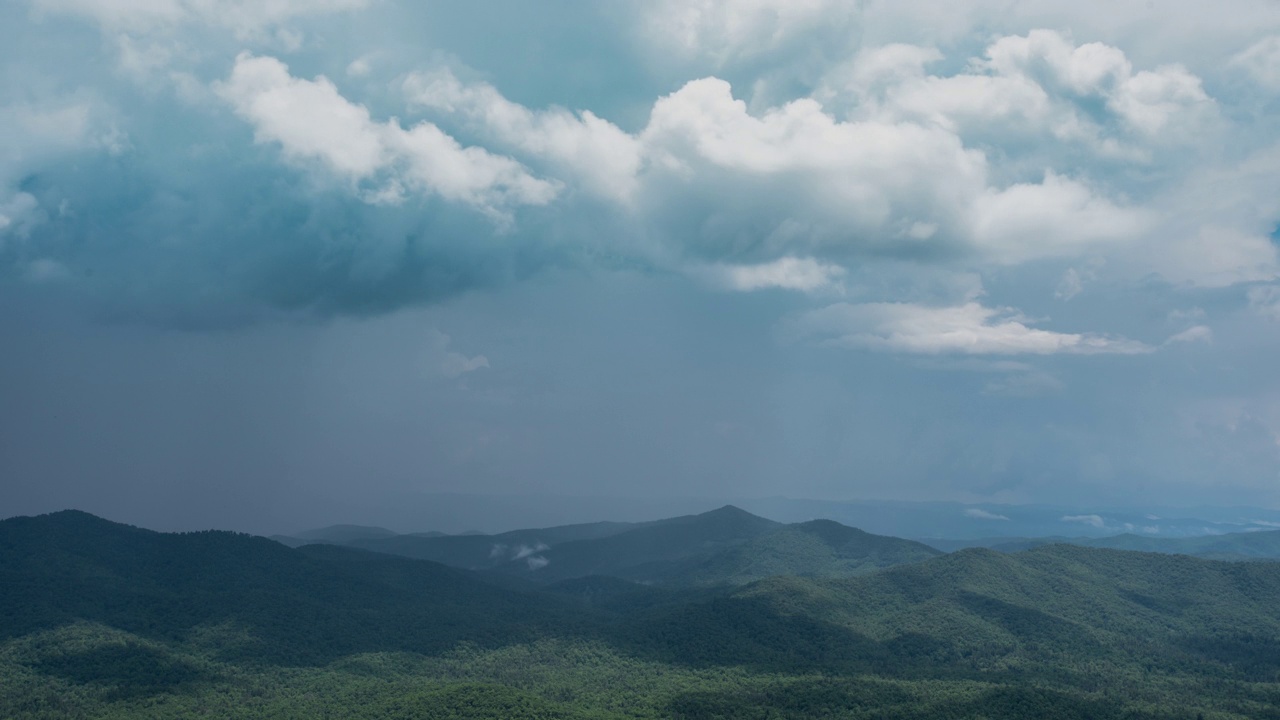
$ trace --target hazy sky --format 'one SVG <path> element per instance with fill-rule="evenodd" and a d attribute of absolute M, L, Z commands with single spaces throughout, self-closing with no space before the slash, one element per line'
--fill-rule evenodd
<path fill-rule="evenodd" d="M 733 497 L 768 496 L 1106 504 L 1280 504 L 1280 5 L 1270 0 L 1069 2 L 777 0 L 457 3 L 373 0 L 16 0 L 0 4 L 0 516 L 76 507 L 151 526 L 204 525 L 258 529 L 334 517 L 342 508 L 434 492 Z"/>

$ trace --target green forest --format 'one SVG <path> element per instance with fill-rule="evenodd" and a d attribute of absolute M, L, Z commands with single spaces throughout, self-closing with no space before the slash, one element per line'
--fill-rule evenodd
<path fill-rule="evenodd" d="M 785 526 L 729 509 L 640 527 L 548 532 L 542 556 L 559 573 L 536 577 L 524 555 L 510 561 L 524 570 L 462 567 L 339 545 L 315 544 L 293 548 L 265 538 L 227 532 L 155 533 L 72 511 L 0 522 L 0 717 L 9 718 L 1000 718 L 1280 718 L 1280 565 L 1052 544 L 1008 554 L 980 548 L 947 553 L 825 522 Z"/>

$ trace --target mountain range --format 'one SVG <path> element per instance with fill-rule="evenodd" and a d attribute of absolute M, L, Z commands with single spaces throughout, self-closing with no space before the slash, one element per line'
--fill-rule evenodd
<path fill-rule="evenodd" d="M 387 542 L 397 552 L 435 553 L 457 566 L 358 547 L 316 543 L 295 548 L 268 539 L 229 532 L 156 533 L 74 511 L 0 520 L 0 715 L 7 718 L 234 716 L 238 717 L 607 718 L 915 718 L 1280 718 L 1280 563 L 1212 561 L 1181 555 L 1052 544 L 1012 553 L 974 547 L 949 553 L 827 521 L 780 524 L 729 506 L 709 513 L 638 524 L 600 523 L 490 536 L 406 537 L 340 529 L 329 535 L 363 547 Z"/>

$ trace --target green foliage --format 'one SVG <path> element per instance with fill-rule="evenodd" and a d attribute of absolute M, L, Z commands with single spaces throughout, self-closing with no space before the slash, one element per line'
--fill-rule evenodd
<path fill-rule="evenodd" d="M 717 553 L 671 578 L 676 583 L 696 585 L 744 584 L 779 575 L 834 578 L 865 574 L 890 566 L 921 561 L 940 555 L 939 551 L 917 542 L 872 534 L 827 520 L 817 520 L 779 528 Z"/>

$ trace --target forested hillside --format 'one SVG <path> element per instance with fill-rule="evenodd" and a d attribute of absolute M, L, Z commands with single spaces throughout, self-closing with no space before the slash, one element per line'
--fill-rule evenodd
<path fill-rule="evenodd" d="M 1054 545 L 1011 555 L 980 549 L 940 555 L 917 545 L 823 522 L 769 527 L 693 565 L 702 581 L 644 584 L 600 575 L 534 584 L 509 575 L 487 576 L 430 562 L 325 545 L 292 549 L 265 539 L 225 532 L 165 534 L 119 525 L 80 512 L 0 521 L 0 717 L 461 718 L 1280 718 L 1280 564 L 1219 562 L 1176 556 Z M 698 538 L 738 537 L 752 516 L 730 512 L 682 524 Z M 911 548 L 920 555 L 911 563 L 871 569 Z M 651 525 L 597 538 L 613 541 Z"/>

